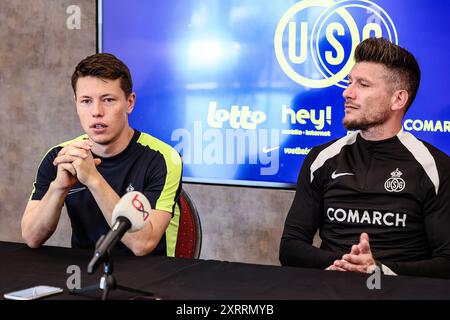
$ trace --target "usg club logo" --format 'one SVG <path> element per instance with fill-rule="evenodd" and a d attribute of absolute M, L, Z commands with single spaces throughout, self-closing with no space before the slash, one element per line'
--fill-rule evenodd
<path fill-rule="evenodd" d="M 398 45 L 398 38 L 396 29 L 392 20 L 385 10 L 373 2 L 366 0 L 344 0 L 340 1 L 328 0 L 304 0 L 297 3 L 285 12 L 277 26 L 274 39 L 275 54 L 282 69 L 292 80 L 303 86 L 313 88 L 323 88 L 335 85 L 345 88 L 348 84 L 347 76 L 354 64 L 353 56 L 356 46 L 363 40 L 370 37 L 383 37 Z"/>
<path fill-rule="evenodd" d="M 391 177 L 387 179 L 384 185 L 385 189 L 389 192 L 399 192 L 405 189 L 405 181 L 401 178 L 402 172 L 397 168 L 395 171 L 391 172 Z"/>

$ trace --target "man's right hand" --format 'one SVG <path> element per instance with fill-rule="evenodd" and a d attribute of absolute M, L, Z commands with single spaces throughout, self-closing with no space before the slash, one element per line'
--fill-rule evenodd
<path fill-rule="evenodd" d="M 82 141 L 77 141 L 66 146 L 59 151 L 58 156 L 59 157 L 66 155 L 67 151 L 70 149 L 75 150 L 75 156 L 70 157 L 66 157 L 65 162 L 57 163 L 57 175 L 54 182 L 56 188 L 64 190 L 68 190 L 75 185 L 78 181 L 77 177 L 77 173 L 72 163 L 76 157 L 76 149 L 82 149 L 88 151 L 90 151 L 92 147 L 92 143 L 88 140 L 84 140 Z M 83 155 L 81 154 L 77 156 L 83 157 Z"/>
<path fill-rule="evenodd" d="M 62 163 L 57 166 L 57 175 L 54 181 L 54 184 L 56 188 L 64 190 L 68 190 L 74 186 L 78 181 L 76 177 L 76 172 L 74 168 L 71 163 Z"/>
<path fill-rule="evenodd" d="M 360 240 L 357 245 L 353 245 L 350 254 L 344 254 L 341 260 L 334 261 L 333 265 L 329 266 L 326 270 L 349 271 L 366 273 L 372 267 L 376 264 L 375 260 L 373 256 L 370 248 L 369 237 L 367 233 L 363 232 L 360 236 Z"/>

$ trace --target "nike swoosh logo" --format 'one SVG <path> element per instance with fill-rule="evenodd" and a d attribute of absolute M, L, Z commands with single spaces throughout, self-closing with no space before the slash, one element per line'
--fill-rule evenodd
<path fill-rule="evenodd" d="M 355 175 L 352 173 L 341 173 L 337 174 L 336 172 L 338 171 L 336 170 L 332 173 L 331 178 L 334 179 L 335 179 L 341 176 L 351 175 Z"/>
<path fill-rule="evenodd" d="M 86 189 L 86 187 L 80 187 L 82 188 L 71 189 L 68 193 L 67 195 L 70 195 L 81 191 Z"/>
<path fill-rule="evenodd" d="M 265 145 L 262 149 L 263 154 L 264 153 L 268 153 L 275 150 L 280 148 L 280 146 L 273 147 L 271 148 L 267 148 Z"/>

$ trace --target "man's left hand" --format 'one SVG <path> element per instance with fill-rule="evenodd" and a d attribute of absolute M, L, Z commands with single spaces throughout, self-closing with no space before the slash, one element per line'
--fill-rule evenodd
<path fill-rule="evenodd" d="M 333 264 L 334 268 L 328 267 L 332 270 L 341 270 L 366 273 L 371 266 L 375 265 L 375 260 L 373 256 L 370 247 L 368 234 L 363 232 L 360 236 L 360 242 L 356 245 L 352 246 L 351 253 L 343 255 L 342 260 L 336 260 Z"/>
<path fill-rule="evenodd" d="M 53 164 L 58 165 L 62 163 L 71 163 L 74 168 L 76 172 L 76 176 L 79 182 L 89 187 L 89 185 L 93 183 L 100 175 L 100 174 L 96 168 L 100 163 L 102 161 L 99 159 L 94 159 L 90 150 L 86 150 L 86 149 L 74 143 L 74 144 L 65 147 L 59 152 L 57 157 L 54 160 Z"/>

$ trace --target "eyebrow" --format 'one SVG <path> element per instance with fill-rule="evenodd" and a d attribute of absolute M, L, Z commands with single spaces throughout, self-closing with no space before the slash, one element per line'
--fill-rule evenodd
<path fill-rule="evenodd" d="M 368 80 L 370 79 L 365 78 L 357 77 L 353 79 L 349 73 L 348 78 L 350 80 L 352 80 L 358 82 L 362 82 L 360 81 L 366 82 L 370 84 L 372 84 L 375 82 Z"/>
<path fill-rule="evenodd" d="M 108 97 L 109 96 L 116 97 L 116 95 L 112 93 L 108 93 L 101 95 L 100 98 Z M 80 96 L 80 98 L 92 98 L 92 96 L 88 95 L 82 95 L 84 96 Z"/>

